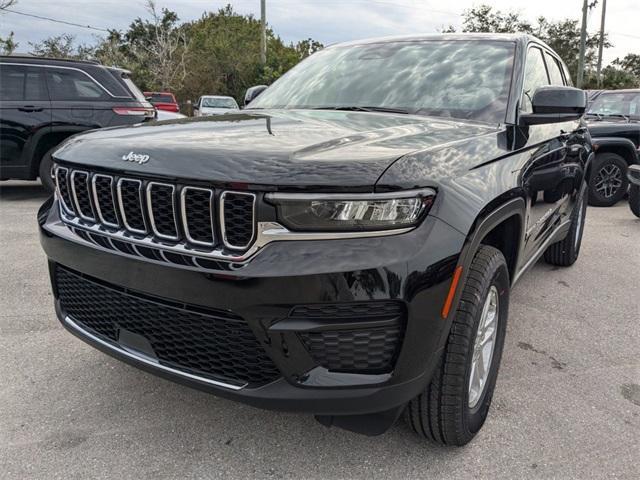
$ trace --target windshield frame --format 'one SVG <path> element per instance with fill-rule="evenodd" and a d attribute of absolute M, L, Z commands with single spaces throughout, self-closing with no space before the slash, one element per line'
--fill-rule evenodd
<path fill-rule="evenodd" d="M 478 39 L 468 38 L 419 38 L 384 40 L 368 42 L 341 44 L 330 46 L 311 55 L 299 63 L 275 81 L 267 91 L 287 79 L 291 71 L 300 65 L 310 61 L 317 55 L 330 50 L 347 48 L 370 47 L 378 45 L 405 44 L 423 45 L 430 43 L 451 43 L 460 42 L 478 44 L 489 44 L 504 45 L 509 48 L 508 63 L 503 83 L 504 93 L 495 99 L 502 101 L 501 113 L 497 114 L 494 119 L 478 117 L 472 114 L 467 116 L 453 116 L 454 109 L 446 109 L 424 108 L 398 113 L 403 113 L 420 116 L 494 125 L 500 125 L 508 122 L 509 112 L 512 107 L 512 100 L 514 80 L 518 67 L 519 43 L 516 39 L 508 38 L 503 39 L 495 38 Z M 265 98 L 264 94 L 258 97 L 247 106 L 245 110 L 276 110 L 280 109 L 287 110 L 361 110 L 370 109 L 372 113 L 379 113 L 383 110 L 407 110 L 403 107 L 392 106 L 356 105 L 344 105 L 340 106 L 328 105 L 278 105 L 266 106 L 260 105 L 260 100 Z M 459 109 L 458 112 L 470 112 L 470 110 Z"/>

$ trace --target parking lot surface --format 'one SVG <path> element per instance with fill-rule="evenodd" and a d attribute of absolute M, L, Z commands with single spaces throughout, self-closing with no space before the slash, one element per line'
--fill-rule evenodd
<path fill-rule="evenodd" d="M 425 478 L 638 478 L 640 451 L 640 224 L 624 202 L 607 209 L 589 208 L 581 254 L 575 266 L 566 269 L 539 263 L 513 289 L 504 356 L 491 411 L 485 427 L 472 443 L 462 449 L 439 448 L 423 442 L 401 422 L 383 436 L 371 438 L 319 425 L 311 416 L 262 411 L 180 386 L 127 366 L 82 343 L 62 328 L 54 314 L 45 258 L 39 244 L 35 213 L 46 197 L 38 183 L 5 182 L 0 185 L 0 479 L 47 478 Z"/>

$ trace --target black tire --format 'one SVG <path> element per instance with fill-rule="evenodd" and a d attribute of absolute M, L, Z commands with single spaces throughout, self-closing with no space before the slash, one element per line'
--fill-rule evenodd
<path fill-rule="evenodd" d="M 588 185 L 589 189 L 589 205 L 605 207 L 613 206 L 624 197 L 628 187 L 628 179 L 626 174 L 628 166 L 623 157 L 613 153 L 603 153 L 596 155 L 594 161 Z"/>
<path fill-rule="evenodd" d="M 629 204 L 630 208 L 634 215 L 640 218 L 640 186 L 632 184 L 629 190 Z"/>
<path fill-rule="evenodd" d="M 584 229 L 586 215 L 587 201 L 587 189 L 583 187 L 580 193 L 575 206 L 571 215 L 571 223 L 569 232 L 563 240 L 550 245 L 544 253 L 544 260 L 551 265 L 562 266 L 569 266 L 576 262 L 579 255 Z"/>
<path fill-rule="evenodd" d="M 488 413 L 498 373 L 505 337 L 509 300 L 509 275 L 505 259 L 500 251 L 492 247 L 482 245 L 476 254 L 470 266 L 458 308 L 455 313 L 443 355 L 427 388 L 408 404 L 405 413 L 405 419 L 417 434 L 437 444 L 462 446 L 472 440 L 484 423 Z M 489 292 L 494 292 L 497 297 L 497 308 L 494 346 L 484 387 L 480 389 L 474 405 L 470 406 L 470 395 L 469 391 L 476 340 L 482 314 Z"/>
<path fill-rule="evenodd" d="M 54 147 L 47 152 L 42 158 L 40 162 L 39 169 L 39 175 L 41 182 L 45 189 L 49 192 L 53 192 L 55 189 L 55 184 L 51 174 L 53 163 L 52 158 L 52 154 L 56 147 Z"/>

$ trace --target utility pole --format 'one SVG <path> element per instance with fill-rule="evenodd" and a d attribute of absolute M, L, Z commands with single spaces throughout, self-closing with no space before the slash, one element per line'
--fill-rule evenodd
<path fill-rule="evenodd" d="M 261 43 L 260 60 L 263 65 L 266 63 L 266 0 L 261 0 Z"/>
<path fill-rule="evenodd" d="M 605 25 L 606 5 L 606 0 L 603 0 L 600 32 L 599 47 L 597 67 L 597 78 L 598 86 L 602 85 L 601 71 L 602 63 L 602 58 L 603 50 Z"/>
<path fill-rule="evenodd" d="M 587 18 L 588 4 L 588 0 L 584 0 L 583 4 L 582 17 L 581 36 L 580 40 L 579 61 L 577 77 L 577 88 L 582 88 L 584 72 L 586 41 Z"/>

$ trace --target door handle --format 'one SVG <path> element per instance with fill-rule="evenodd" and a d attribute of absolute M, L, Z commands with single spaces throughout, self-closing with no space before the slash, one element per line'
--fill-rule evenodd
<path fill-rule="evenodd" d="M 19 111 L 28 112 L 39 112 L 43 111 L 43 108 L 42 107 L 38 107 L 27 105 L 28 106 L 19 107 L 18 109 Z"/>

